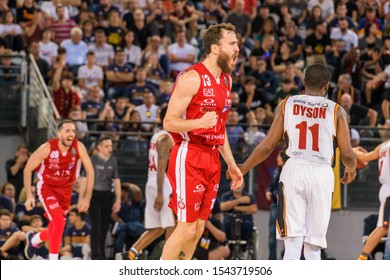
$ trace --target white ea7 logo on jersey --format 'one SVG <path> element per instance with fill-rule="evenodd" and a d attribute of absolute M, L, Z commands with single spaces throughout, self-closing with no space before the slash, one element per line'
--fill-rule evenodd
<path fill-rule="evenodd" d="M 215 96 L 214 91 L 214 89 L 210 88 L 204 88 L 203 91 L 203 96 L 207 97 L 211 96 Z"/>
<path fill-rule="evenodd" d="M 58 158 L 59 156 L 59 151 L 52 151 L 50 154 L 50 158 Z"/>

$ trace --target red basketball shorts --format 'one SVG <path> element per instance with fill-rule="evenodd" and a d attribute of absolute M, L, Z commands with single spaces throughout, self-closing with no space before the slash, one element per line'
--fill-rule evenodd
<path fill-rule="evenodd" d="M 54 186 L 49 186 L 40 180 L 37 185 L 37 191 L 38 197 L 43 205 L 48 219 L 51 221 L 54 215 L 61 215 L 66 217 L 70 205 L 71 199 L 71 186 L 60 186 L 62 187 Z"/>
<path fill-rule="evenodd" d="M 220 179 L 221 167 L 218 148 L 192 144 L 184 140 L 181 144 L 176 144 L 173 148 L 171 152 L 167 175 L 170 181 L 172 188 L 172 197 L 169 206 L 173 209 L 177 216 L 178 221 L 185 222 L 193 222 L 198 219 L 207 220 L 214 205 L 219 186 Z"/>

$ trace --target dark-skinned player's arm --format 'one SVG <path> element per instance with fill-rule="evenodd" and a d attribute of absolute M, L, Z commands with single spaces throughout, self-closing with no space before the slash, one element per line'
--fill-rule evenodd
<path fill-rule="evenodd" d="M 164 203 L 163 191 L 165 175 L 168 163 L 170 152 L 174 144 L 170 136 L 166 135 L 161 135 L 157 141 L 156 148 L 158 156 L 157 175 L 157 194 L 156 198 L 154 202 L 154 209 L 158 212 L 160 212 Z"/>
<path fill-rule="evenodd" d="M 273 122 L 267 135 L 263 141 L 259 144 L 256 147 L 252 153 L 244 163 L 238 166 L 244 175 L 251 169 L 266 159 L 272 152 L 279 143 L 283 137 L 284 125 L 284 112 L 281 110 L 285 103 L 285 101 L 280 102 L 275 111 L 275 117 Z"/>
<path fill-rule="evenodd" d="M 344 184 L 347 184 L 353 181 L 356 176 L 356 157 L 351 145 L 350 132 L 347 121 L 347 115 L 345 111 L 341 106 L 337 106 L 337 116 L 336 135 L 337 145 L 340 151 L 341 159 L 345 167 L 344 174 L 343 178 L 339 181 Z"/>
<path fill-rule="evenodd" d="M 25 205 L 27 211 L 28 211 L 32 210 L 35 206 L 35 197 L 33 197 L 31 185 L 32 183 L 32 176 L 35 169 L 49 156 L 50 150 L 50 144 L 48 143 L 44 143 L 44 144 L 40 146 L 37 150 L 33 152 L 27 162 L 25 167 L 23 171 L 23 176 L 24 186 L 26 194 L 26 198 Z"/>

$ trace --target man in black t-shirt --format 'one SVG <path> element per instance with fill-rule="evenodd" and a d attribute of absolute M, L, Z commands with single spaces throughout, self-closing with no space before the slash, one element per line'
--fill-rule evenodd
<path fill-rule="evenodd" d="M 325 52 L 330 50 L 331 48 L 331 42 L 330 37 L 327 32 L 327 25 L 326 21 L 322 20 L 320 20 L 315 23 L 315 30 L 313 33 L 306 37 L 305 43 L 306 47 L 305 49 L 307 57 L 309 57 L 313 55 L 319 55 L 324 56 Z M 325 57 L 323 57 L 323 58 L 325 62 Z"/>
<path fill-rule="evenodd" d="M 354 125 L 359 125 L 366 124 L 368 118 L 368 125 L 371 127 L 375 127 L 377 120 L 378 112 L 370 108 L 366 107 L 362 105 L 354 104 L 352 100 L 351 95 L 347 93 L 344 93 L 341 97 L 340 105 L 344 108 L 347 113 L 350 120 L 349 124 L 353 126 Z"/>

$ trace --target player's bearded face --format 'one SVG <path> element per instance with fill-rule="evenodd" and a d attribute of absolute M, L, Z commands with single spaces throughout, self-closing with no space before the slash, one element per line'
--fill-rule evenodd
<path fill-rule="evenodd" d="M 63 145 L 66 147 L 70 147 L 75 137 L 75 128 L 73 124 L 66 124 L 60 133 L 59 137 L 61 141 L 62 145 Z"/>
<path fill-rule="evenodd" d="M 74 137 L 75 136 L 69 135 L 62 135 L 61 140 L 62 144 L 66 147 L 70 147 L 72 144 Z"/>
<path fill-rule="evenodd" d="M 220 54 L 218 56 L 217 60 L 217 64 L 221 69 L 224 72 L 230 74 L 234 70 L 236 58 L 237 56 L 238 55 L 234 54 L 231 56 L 227 53 L 221 50 Z"/>

